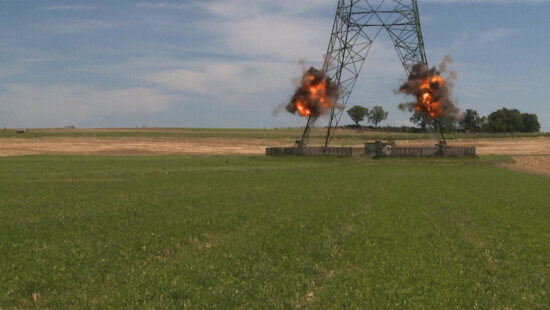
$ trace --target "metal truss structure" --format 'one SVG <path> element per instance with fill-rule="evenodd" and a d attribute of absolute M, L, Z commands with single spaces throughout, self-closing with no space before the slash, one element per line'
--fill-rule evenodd
<path fill-rule="evenodd" d="M 327 132 L 324 145 L 327 147 L 341 118 L 357 79 L 374 41 L 383 30 L 388 33 L 407 75 L 409 74 L 413 65 L 420 62 L 427 64 L 418 11 L 417 0 L 339 0 L 337 7 L 333 25 L 332 32 L 323 66 L 323 72 L 341 87 L 341 93 L 338 102 L 341 109 L 332 108 L 330 112 Z M 308 119 L 301 144 L 307 136 L 311 125 L 315 120 Z"/>

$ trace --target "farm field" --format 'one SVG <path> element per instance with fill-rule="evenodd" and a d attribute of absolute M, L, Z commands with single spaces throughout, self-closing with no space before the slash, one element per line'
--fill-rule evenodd
<path fill-rule="evenodd" d="M 14 130 L 0 131 L 0 156 L 40 154 L 132 155 L 233 154 L 264 154 L 267 146 L 291 146 L 301 135 L 301 129 L 225 129 L 154 128 L 148 129 L 36 129 L 17 135 Z M 471 134 L 447 135 L 449 146 L 466 146 L 475 145 L 479 155 L 550 155 L 550 135 L 543 133 L 536 134 Z M 354 130 L 345 130 L 339 129 L 330 144 L 336 146 L 358 146 L 376 139 L 393 140 L 399 146 L 411 146 L 432 145 L 436 143 L 436 136 L 429 134 L 391 133 L 366 131 L 359 133 Z M 323 129 L 313 129 L 311 143 L 321 145 L 325 133 Z"/>
<path fill-rule="evenodd" d="M 18 134 L 13 130 L 0 130 L 0 156 L 13 156 L 39 154 L 94 155 L 230 155 L 265 154 L 265 147 L 282 146 L 291 146 L 301 135 L 301 129 L 214 129 L 192 128 L 163 128 L 107 129 L 31 129 L 23 134 Z M 529 134 L 518 133 L 516 134 L 456 134 L 447 136 L 449 146 L 476 146 L 477 155 L 513 155 L 513 162 L 499 165 L 504 168 L 535 174 L 550 175 L 550 135 L 546 133 Z M 375 139 L 392 140 L 399 146 L 424 146 L 433 145 L 437 142 L 433 134 L 394 133 L 366 131 L 362 132 L 346 129 L 338 129 L 330 145 L 339 146 L 360 146 Z M 312 132 L 311 144 L 322 145 L 325 130 L 321 128 L 315 128 Z"/>
<path fill-rule="evenodd" d="M 100 137 L 118 138 L 122 137 L 157 138 L 228 138 L 277 140 L 284 139 L 297 139 L 301 137 L 304 128 L 255 129 L 247 128 L 162 128 L 91 128 L 87 129 L 41 128 L 27 129 L 25 134 L 18 134 L 15 129 L 0 130 L 0 138 L 35 138 L 58 137 Z M 406 140 L 431 139 L 435 136 L 430 133 L 410 133 L 386 132 L 367 130 L 359 132 L 353 129 L 338 128 L 334 137 L 334 141 L 348 142 L 352 144 L 361 143 L 366 140 L 383 139 Z M 516 138 L 521 137 L 550 137 L 550 133 L 488 133 L 466 134 L 447 134 L 448 139 Z M 311 128 L 311 135 L 315 142 L 322 142 L 326 134 L 326 128 Z"/>
<path fill-rule="evenodd" d="M 438 308 L 545 309 L 550 302 L 550 178 L 511 171 L 495 166 L 515 164 L 508 156 L 482 156 L 477 159 L 400 159 L 269 157 L 257 155 L 175 156 L 102 156 L 35 155 L 0 158 L 0 309 L 40 308 L 295 308 Z"/>

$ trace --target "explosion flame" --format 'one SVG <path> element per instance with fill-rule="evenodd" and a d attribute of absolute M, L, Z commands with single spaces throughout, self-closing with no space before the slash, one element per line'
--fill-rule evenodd
<path fill-rule="evenodd" d="M 311 66 L 307 71 L 305 71 L 302 77 L 300 85 L 296 90 L 290 101 L 286 107 L 287 111 L 294 114 L 297 112 L 301 116 L 306 117 L 310 116 L 316 118 L 328 112 L 331 108 L 336 106 L 339 93 L 339 89 L 337 85 L 321 71 Z"/>
<path fill-rule="evenodd" d="M 457 115 L 459 110 L 454 104 L 451 98 L 452 81 L 456 78 L 456 73 L 449 71 L 447 81 L 440 73 L 446 73 L 446 67 L 448 63 L 452 62 L 451 56 L 446 56 L 444 60 L 440 65 L 439 72 L 434 66 L 431 70 L 423 63 L 419 63 L 413 66 L 407 81 L 399 88 L 398 92 L 416 96 L 416 101 L 398 105 L 400 109 L 412 111 L 416 110 L 426 117 L 433 119 L 435 121 L 447 116 Z"/>
<path fill-rule="evenodd" d="M 415 107 L 417 111 L 430 115 L 430 117 L 434 118 L 438 118 L 443 115 L 443 111 L 440 102 L 436 96 L 437 91 L 442 87 L 445 87 L 445 80 L 439 75 L 435 75 L 426 80 L 422 82 L 419 88 L 419 93 L 422 95 L 419 95 Z"/>

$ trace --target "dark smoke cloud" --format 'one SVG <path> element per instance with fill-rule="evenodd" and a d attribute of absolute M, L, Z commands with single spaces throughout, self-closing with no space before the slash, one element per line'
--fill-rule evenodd
<path fill-rule="evenodd" d="M 290 101 L 286 106 L 286 110 L 294 115 L 298 110 L 297 103 L 302 103 L 311 113 L 312 117 L 316 118 L 328 112 L 330 107 L 337 106 L 337 102 L 339 95 L 339 87 L 328 77 L 321 71 L 311 66 L 303 75 L 298 87 L 295 92 Z M 315 87 L 324 83 L 325 85 L 324 90 L 317 95 L 313 94 L 310 90 L 310 87 Z M 320 99 L 323 98 L 324 102 Z"/>
<path fill-rule="evenodd" d="M 448 116 L 457 116 L 460 110 L 452 101 L 451 94 L 457 74 L 453 71 L 448 69 L 448 65 L 454 60 L 447 54 L 437 70 L 435 66 L 430 69 L 423 63 L 418 63 L 413 66 L 408 78 L 400 87 L 396 92 L 414 96 L 418 99 L 412 102 L 402 103 L 398 106 L 402 110 L 414 111 L 416 110 L 423 92 L 420 86 L 423 82 L 435 76 L 440 76 L 444 77 L 445 82 L 443 85 L 436 83 L 430 83 L 430 93 L 435 101 L 439 101 L 442 112 L 437 118 L 440 118 Z M 425 117 L 430 118 L 430 115 L 423 113 Z"/>
<path fill-rule="evenodd" d="M 285 108 L 287 104 L 286 103 L 282 103 L 278 105 L 277 104 L 277 108 L 276 106 L 272 111 L 273 116 L 278 116 L 283 109 L 285 109 Z"/>

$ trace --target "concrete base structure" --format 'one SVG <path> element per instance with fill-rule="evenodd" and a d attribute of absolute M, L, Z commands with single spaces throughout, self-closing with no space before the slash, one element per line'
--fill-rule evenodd
<path fill-rule="evenodd" d="M 277 147 L 272 147 L 266 148 L 266 155 L 271 156 L 293 155 L 310 156 L 337 156 L 341 157 L 354 156 L 387 157 L 436 157 L 438 156 L 453 157 L 475 156 L 475 147 L 451 147 L 436 145 L 433 147 L 397 147 L 384 143 L 376 142 L 365 144 L 365 147 Z"/>
<path fill-rule="evenodd" d="M 365 143 L 365 155 L 375 157 L 433 157 L 438 156 L 453 157 L 476 156 L 475 152 L 476 150 L 474 146 L 468 147 L 448 147 L 444 141 L 432 147 L 397 147 L 393 145 L 379 142 L 369 143 Z"/>
<path fill-rule="evenodd" d="M 387 157 L 432 157 L 437 156 L 454 157 L 475 156 L 475 147 L 447 147 L 443 148 L 435 147 L 392 147 L 389 153 L 382 153 L 376 156 Z"/>
<path fill-rule="evenodd" d="M 338 156 L 343 157 L 355 155 L 352 147 L 289 147 L 270 147 L 266 149 L 266 155 L 270 156 L 291 155 L 321 156 Z"/>

